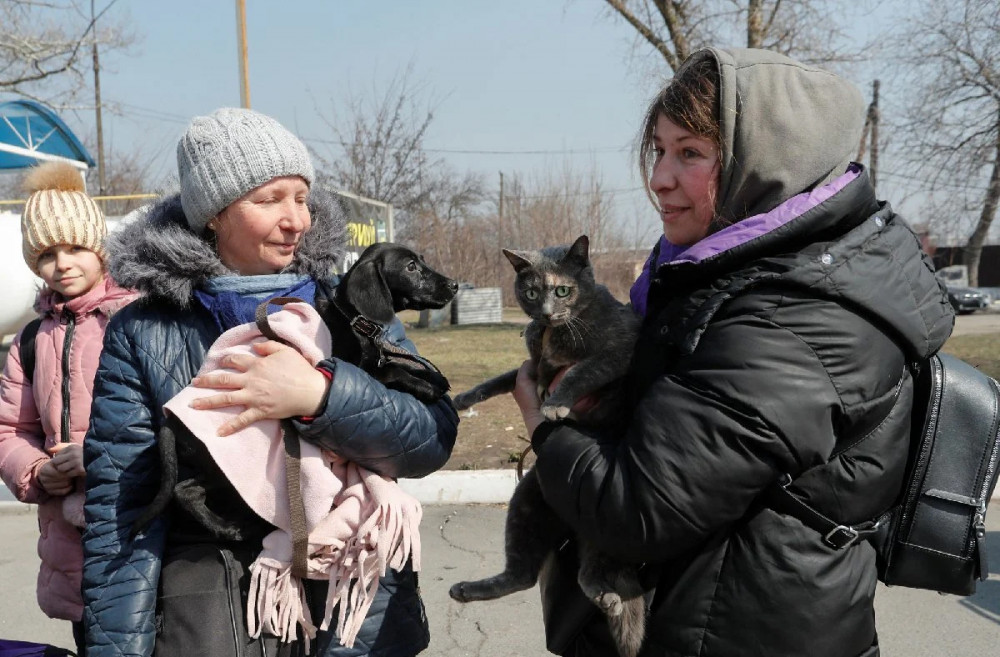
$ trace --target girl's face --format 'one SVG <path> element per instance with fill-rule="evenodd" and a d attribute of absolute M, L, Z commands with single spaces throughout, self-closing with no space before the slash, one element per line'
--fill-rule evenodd
<path fill-rule="evenodd" d="M 672 122 L 661 114 L 657 120 L 653 137 L 653 151 L 655 155 L 649 185 L 659 205 L 664 235 L 673 244 L 680 246 L 691 246 L 707 235 L 714 215 L 719 175 L 719 148 L 713 141 L 696 135 Z"/>
<path fill-rule="evenodd" d="M 296 249 L 302 237 L 311 228 L 311 218 L 307 205 L 309 187 L 303 178 L 296 176 L 283 176 L 272 180 L 252 190 L 226 207 L 208 226 L 217 232 L 217 246 L 219 257 L 226 266 L 242 275 L 274 274 L 281 271 L 293 261 Z"/>
<path fill-rule="evenodd" d="M 67 299 L 72 299 L 89 291 L 104 279 L 103 263 L 96 253 L 82 246 L 70 245 L 57 245 L 47 249 L 40 255 L 37 265 L 38 273 L 48 287 L 57 292 Z"/>

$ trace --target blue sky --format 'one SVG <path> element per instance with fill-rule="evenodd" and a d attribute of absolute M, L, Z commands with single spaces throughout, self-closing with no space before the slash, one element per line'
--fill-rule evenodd
<path fill-rule="evenodd" d="M 325 154 L 330 151 L 316 140 L 333 137 L 319 113 L 330 115 L 334 102 L 353 96 L 370 97 L 384 90 L 389 80 L 409 69 L 435 104 L 435 117 L 424 144 L 458 170 L 481 171 L 490 185 L 498 186 L 498 171 L 530 178 L 571 166 L 576 173 L 599 171 L 607 189 L 615 190 L 619 214 L 648 214 L 651 227 L 658 223 L 638 186 L 631 146 L 646 103 L 669 73 L 647 46 L 636 47 L 633 29 L 611 17 L 603 0 L 286 0 L 246 0 L 251 100 L 253 108 L 275 117 Z M 106 102 L 121 104 L 122 115 L 104 114 L 106 148 L 127 152 L 139 151 L 150 161 L 153 180 L 160 181 L 175 172 L 174 145 L 190 117 L 240 102 L 234 0 L 120 0 L 111 13 L 133 25 L 140 38 L 130 53 L 103 57 L 102 96 Z M 93 141 L 94 119 L 92 111 L 63 115 L 74 130 Z M 856 82 L 866 90 L 871 80 L 858 68 Z M 857 28 L 862 32 L 878 22 L 869 17 Z"/>
<path fill-rule="evenodd" d="M 334 102 L 349 96 L 371 96 L 383 90 L 389 79 L 410 69 L 435 105 L 435 117 L 425 143 L 430 149 L 488 151 L 552 151 L 548 154 L 441 153 L 456 169 L 512 173 L 560 167 L 568 160 L 582 169 L 599 166 L 612 186 L 631 186 L 628 150 L 646 100 L 656 89 L 640 83 L 640 75 L 628 68 L 633 34 L 604 15 L 603 3 L 587 0 L 574 1 L 514 0 L 499 3 L 455 0 L 367 2 L 350 0 L 276 3 L 247 0 L 247 21 L 251 99 L 253 108 L 271 115 L 307 139 L 332 137 L 318 113 L 330 114 Z M 107 57 L 107 69 L 102 77 L 102 94 L 107 101 L 122 103 L 123 116 L 105 116 L 105 144 L 119 150 L 140 149 L 161 164 L 154 171 L 164 175 L 173 168 L 173 147 L 188 117 L 240 102 L 234 1 L 121 2 L 142 38 L 129 56 Z M 68 118 L 83 134 L 93 131 L 90 112 Z"/>

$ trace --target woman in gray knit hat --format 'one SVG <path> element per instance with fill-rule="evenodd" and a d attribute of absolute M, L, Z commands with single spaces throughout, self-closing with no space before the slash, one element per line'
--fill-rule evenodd
<path fill-rule="evenodd" d="M 164 421 L 163 405 L 195 378 L 210 346 L 224 331 L 253 320 L 253 311 L 263 300 L 290 295 L 323 304 L 330 299 L 337 281 L 331 270 L 343 250 L 345 222 L 336 200 L 312 186 L 315 174 L 305 145 L 273 119 L 250 110 L 225 108 L 193 120 L 176 148 L 181 191 L 143 209 L 109 240 L 109 270 L 118 281 L 142 292 L 144 300 L 119 313 L 109 326 L 95 386 L 91 425 L 86 440 L 87 487 L 83 582 L 88 655 L 320 655 L 324 656 L 415 655 L 429 643 L 428 626 L 411 567 L 386 573 L 353 647 L 344 648 L 331 631 L 320 631 L 306 652 L 305 642 L 283 643 L 273 636 L 249 637 L 246 627 L 248 571 L 272 527 L 244 509 L 224 508 L 252 520 L 242 528 L 243 540 L 221 540 L 176 503 L 134 537 L 131 526 L 152 501 L 161 480 L 156 437 Z M 293 349 L 266 341 L 214 386 L 228 388 L 225 402 L 238 409 L 227 428 L 231 433 L 257 420 L 292 418 L 301 437 L 375 472 L 391 478 L 421 476 L 440 468 L 447 461 L 457 433 L 457 417 L 446 400 L 427 406 L 407 394 L 388 389 L 354 366 L 332 358 L 313 367 Z M 308 581 L 301 602 L 312 618 L 324 618 L 325 582 Z M 180 453 L 178 481 L 193 477 L 192 462 Z M 412 350 L 398 323 L 389 329 L 389 338 Z M 208 497 L 208 507 L 219 509 L 220 500 Z"/>

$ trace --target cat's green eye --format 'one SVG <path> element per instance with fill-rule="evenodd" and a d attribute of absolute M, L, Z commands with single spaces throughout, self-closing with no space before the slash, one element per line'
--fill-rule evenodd
<path fill-rule="evenodd" d="M 560 298 L 567 297 L 570 293 L 570 287 L 566 286 L 557 286 L 554 291 L 556 296 Z"/>
<path fill-rule="evenodd" d="M 525 297 L 529 300 L 535 300 L 538 298 L 538 294 L 537 290 L 533 289 L 526 289 L 524 292 Z"/>

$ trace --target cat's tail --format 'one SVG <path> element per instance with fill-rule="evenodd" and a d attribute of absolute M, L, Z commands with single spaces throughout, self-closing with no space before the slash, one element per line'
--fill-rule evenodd
<path fill-rule="evenodd" d="M 174 487 L 178 480 L 176 446 L 176 438 L 172 429 L 166 423 L 161 428 L 157 438 L 161 461 L 161 476 L 160 487 L 153 501 L 141 515 L 132 525 L 130 531 L 130 538 L 134 539 L 137 535 L 147 528 L 151 521 L 162 513 L 167 507 L 173 495 Z"/>
<path fill-rule="evenodd" d="M 475 404 L 504 393 L 508 393 L 513 391 L 518 370 L 514 369 L 479 384 L 469 390 L 455 396 L 452 400 L 454 408 L 459 411 L 468 409 Z"/>
<path fill-rule="evenodd" d="M 645 636 L 646 614 L 645 600 L 641 594 L 630 599 L 623 599 L 621 613 L 617 615 L 608 615 L 607 619 L 609 627 L 621 657 L 636 657 L 639 653 Z"/>

